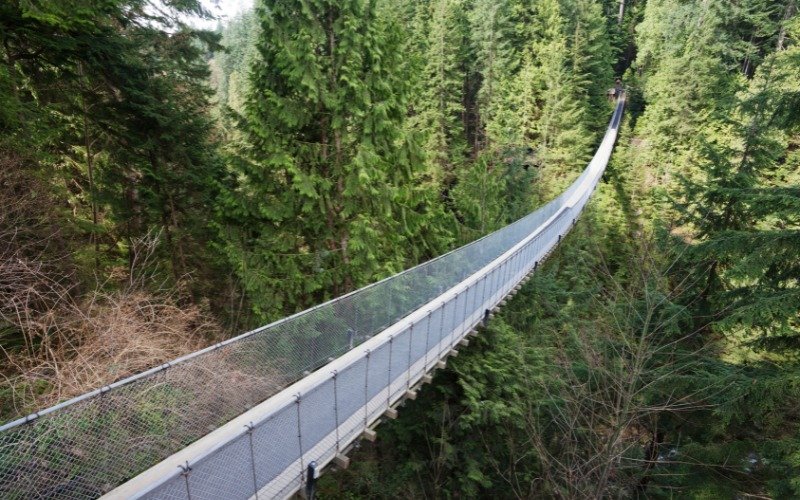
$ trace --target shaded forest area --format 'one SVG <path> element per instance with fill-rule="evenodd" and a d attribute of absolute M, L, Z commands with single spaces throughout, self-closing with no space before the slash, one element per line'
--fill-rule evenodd
<path fill-rule="evenodd" d="M 557 194 L 583 169 L 611 113 L 605 90 L 620 76 L 628 90 L 629 107 L 615 157 L 585 216 L 554 256 L 474 343 L 379 432 L 376 444 L 361 444 L 349 469 L 324 476 L 319 492 L 324 498 L 494 497 L 621 497 L 784 498 L 800 496 L 800 336 L 800 28 L 796 0 L 267 0 L 215 31 L 196 30 L 186 17 L 212 18 L 198 0 L 10 1 L 0 5 L 0 302 L 0 414 L 7 420 L 121 378 L 378 280 L 474 239 L 517 219 Z"/>

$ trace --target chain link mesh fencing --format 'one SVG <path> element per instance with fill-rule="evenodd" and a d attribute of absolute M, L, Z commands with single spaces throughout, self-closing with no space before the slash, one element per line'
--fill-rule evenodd
<path fill-rule="evenodd" d="M 623 107 L 620 101 L 604 140 L 590 165 L 568 189 L 553 201 L 514 223 L 468 245 L 345 296 L 154 369 L 0 427 L 0 497 L 10 499 L 35 498 L 97 498 L 273 396 L 281 390 L 426 306 L 425 316 L 328 378 L 257 423 L 245 425 L 236 438 L 171 474 L 146 492 L 150 498 L 268 498 L 285 496 L 302 488 L 310 461 L 323 466 L 355 439 L 454 347 L 458 341 L 534 267 L 571 227 L 591 194 L 610 156 Z M 466 281 L 470 284 L 452 296 L 445 293 Z M 513 254 L 497 260 L 517 247 Z"/>

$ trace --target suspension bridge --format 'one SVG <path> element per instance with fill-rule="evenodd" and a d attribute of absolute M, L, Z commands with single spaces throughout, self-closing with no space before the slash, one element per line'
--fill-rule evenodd
<path fill-rule="evenodd" d="M 37 498 L 256 499 L 285 498 L 311 489 L 319 474 L 328 466 L 347 467 L 348 452 L 359 439 L 375 440 L 377 425 L 384 419 L 396 418 L 399 404 L 415 397 L 421 384 L 432 382 L 431 374 L 464 347 L 497 307 L 504 305 L 575 224 L 603 174 L 615 144 L 625 102 L 620 97 L 597 153 L 577 179 L 561 195 L 527 216 L 491 234 L 430 261 L 326 303 L 17 420 L 0 426 L 0 497 L 10 499 Z"/>

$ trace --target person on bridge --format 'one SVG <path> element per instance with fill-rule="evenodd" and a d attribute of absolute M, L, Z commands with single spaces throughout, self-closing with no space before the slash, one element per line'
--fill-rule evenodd
<path fill-rule="evenodd" d="M 607 97 L 610 102 L 614 101 L 620 97 L 623 91 L 622 83 L 620 78 L 616 78 L 615 81 L 614 87 L 608 89 L 607 93 Z"/>

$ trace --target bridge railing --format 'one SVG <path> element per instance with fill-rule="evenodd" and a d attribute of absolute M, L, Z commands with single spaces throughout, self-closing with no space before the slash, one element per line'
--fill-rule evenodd
<path fill-rule="evenodd" d="M 303 488 L 310 463 L 320 470 L 346 449 L 400 400 L 457 347 L 459 343 L 560 241 L 576 221 L 603 173 L 615 141 L 623 105 L 620 101 L 604 139 L 593 160 L 581 175 L 566 191 L 543 210 L 547 217 L 532 230 L 479 269 L 367 341 L 185 449 L 112 492 L 108 497 L 181 499 L 252 498 L 284 498 Z"/>
<path fill-rule="evenodd" d="M 262 490 L 262 497 L 280 496 L 301 487 L 303 469 L 313 460 L 322 466 L 357 437 L 442 358 L 557 242 L 581 210 L 608 161 L 622 109 L 620 102 L 599 151 L 582 175 L 559 197 L 519 221 L 470 244 L 353 293 L 0 427 L 0 497 L 13 499 L 31 497 L 94 498 L 135 477 L 111 495 L 169 497 L 174 489 L 177 498 L 244 498 Z M 177 465 L 188 463 L 192 471 L 182 471 Z"/>

